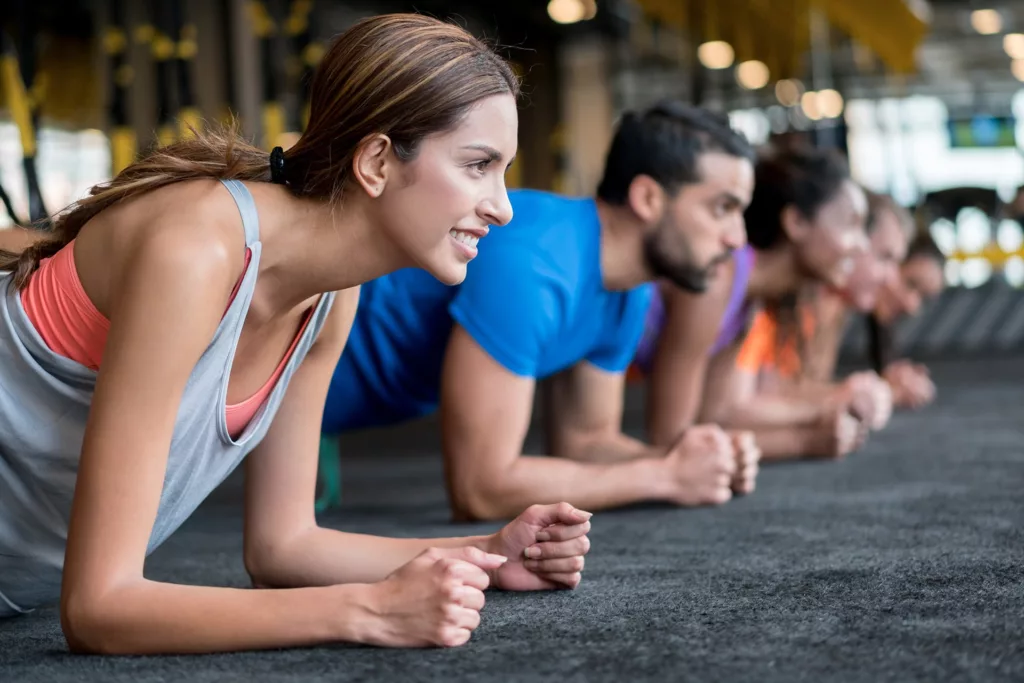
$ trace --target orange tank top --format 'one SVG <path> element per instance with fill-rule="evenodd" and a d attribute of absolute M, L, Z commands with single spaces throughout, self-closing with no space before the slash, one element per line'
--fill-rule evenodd
<path fill-rule="evenodd" d="M 790 338 L 781 343 L 778 338 L 778 323 L 768 312 L 761 310 L 755 316 L 738 354 L 735 363 L 738 368 L 756 374 L 762 371 L 773 371 L 786 379 L 793 379 L 801 375 L 802 361 L 796 340 Z M 799 313 L 804 338 L 811 338 L 818 323 L 813 312 L 808 306 L 800 306 Z"/>

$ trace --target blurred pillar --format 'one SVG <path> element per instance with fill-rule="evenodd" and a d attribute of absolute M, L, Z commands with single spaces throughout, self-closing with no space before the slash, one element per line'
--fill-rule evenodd
<path fill-rule="evenodd" d="M 195 54 L 190 65 L 191 89 L 195 108 L 204 126 L 209 122 L 226 121 L 226 103 L 229 98 L 230 89 L 229 85 L 230 73 L 227 56 L 230 52 L 230 42 L 229 23 L 226 18 L 225 3 L 206 0 L 184 0 L 185 19 L 196 27 Z"/>
<path fill-rule="evenodd" d="M 523 86 L 528 95 L 521 98 L 519 105 L 519 135 L 517 160 L 507 176 L 507 183 L 510 188 L 522 187 L 555 191 L 559 167 L 557 157 L 560 151 L 552 147 L 552 137 L 559 124 L 559 71 L 556 58 L 557 50 L 551 42 L 539 42 L 526 53 L 531 60 L 513 63 L 516 69 L 523 78 Z"/>
<path fill-rule="evenodd" d="M 126 57 L 127 64 L 135 75 L 128 93 L 128 119 L 134 129 L 138 152 L 145 152 L 152 146 L 154 132 L 157 125 L 157 110 L 152 104 L 157 96 L 155 75 L 150 46 L 154 32 L 149 10 L 148 3 L 125 1 L 124 6 L 126 31 L 129 42 Z"/>
<path fill-rule="evenodd" d="M 176 89 L 178 98 L 177 105 L 178 133 L 179 139 L 185 139 L 202 130 L 202 119 L 195 95 L 194 77 L 192 68 L 198 53 L 199 32 L 195 16 L 190 13 L 184 0 L 175 0 L 171 3 L 172 35 L 177 41 L 174 52 Z"/>
<path fill-rule="evenodd" d="M 313 73 L 323 54 L 324 48 L 322 44 L 316 43 L 312 39 L 311 16 L 315 4 L 310 0 L 291 0 L 288 17 L 285 23 L 285 32 L 288 37 L 288 46 L 289 52 L 287 70 L 290 84 L 294 89 L 293 103 L 287 110 L 287 130 L 296 135 L 305 130 L 309 115 L 309 98 Z"/>
<path fill-rule="evenodd" d="M 231 23 L 232 30 L 231 41 L 231 80 L 234 86 L 231 99 L 237 108 L 236 114 L 244 122 L 246 137 L 258 139 L 263 133 L 261 122 L 260 68 L 259 43 L 254 31 L 248 8 L 248 0 L 229 0 L 228 19 Z"/>
<path fill-rule="evenodd" d="M 559 51 L 561 127 L 564 164 L 559 190 L 569 194 L 588 195 L 594 192 L 603 172 L 605 157 L 611 136 L 613 123 L 613 97 L 609 58 L 610 47 L 605 39 L 594 35 L 565 43 Z"/>
<path fill-rule="evenodd" d="M 218 59 L 221 65 L 222 80 L 220 84 L 221 101 L 216 111 L 216 116 L 222 123 L 227 124 L 235 120 L 242 121 L 239 112 L 238 98 L 235 38 L 238 29 L 234 21 L 232 0 L 220 0 L 218 4 L 217 34 L 220 38 L 217 42 L 219 50 Z"/>
<path fill-rule="evenodd" d="M 833 87 L 831 55 L 831 29 L 827 18 L 823 11 L 815 7 L 810 7 L 810 39 L 811 79 L 812 89 L 819 92 Z M 823 122 L 816 122 L 813 133 L 816 147 L 833 148 L 838 144 L 836 128 L 827 120 Z"/>
<path fill-rule="evenodd" d="M 279 83 L 275 44 L 275 38 L 279 31 L 276 15 L 272 13 L 270 3 L 257 0 L 252 0 L 249 4 L 249 16 L 253 32 L 259 41 L 259 52 L 262 108 L 261 123 L 261 146 L 268 151 L 280 143 L 286 129 L 286 121 L 284 107 L 281 101 L 281 91 Z"/>
<path fill-rule="evenodd" d="M 109 66 L 112 85 L 109 97 L 108 114 L 110 127 L 112 175 L 116 176 L 136 159 L 138 144 L 135 130 L 131 126 L 129 107 L 131 87 L 136 76 L 130 62 L 128 34 L 124 0 L 113 0 L 108 5 L 107 25 L 103 40 L 104 48 L 109 57 Z"/>
<path fill-rule="evenodd" d="M 177 139 L 177 131 L 174 118 L 174 80 L 176 43 L 173 38 L 174 33 L 172 9 L 165 0 L 150 0 L 150 11 L 152 31 L 150 41 L 150 47 L 156 70 L 157 145 L 161 147 L 171 144 Z"/>

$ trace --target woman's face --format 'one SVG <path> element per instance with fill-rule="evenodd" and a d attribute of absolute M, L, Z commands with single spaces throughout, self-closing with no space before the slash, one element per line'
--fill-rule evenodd
<path fill-rule="evenodd" d="M 509 94 L 488 97 L 477 103 L 454 130 L 426 137 L 421 143 L 414 160 L 400 164 L 397 178 L 390 180 L 375 205 L 375 218 L 411 263 L 426 270 L 444 284 L 457 285 L 465 278 L 467 263 L 477 255 L 478 241 L 486 236 L 490 226 L 503 226 L 512 219 L 512 211 L 505 184 L 505 174 L 517 151 L 518 119 L 515 98 Z"/>
<path fill-rule="evenodd" d="M 936 259 L 925 256 L 918 256 L 909 259 L 900 268 L 899 276 L 886 284 L 882 289 L 875 311 L 876 315 L 882 322 L 889 324 L 905 316 L 913 316 L 917 314 L 924 302 L 933 299 L 941 293 L 945 286 L 943 268 Z"/>
<path fill-rule="evenodd" d="M 821 206 L 813 217 L 807 218 L 791 207 L 787 211 L 787 231 L 796 247 L 799 264 L 810 279 L 822 282 L 834 288 L 844 288 L 856 264 L 858 256 L 868 250 L 869 242 L 865 229 L 867 210 L 867 199 L 863 190 L 852 181 L 847 180 L 829 201 Z"/>
<path fill-rule="evenodd" d="M 897 216 L 890 211 L 882 211 L 876 220 L 874 231 L 870 238 L 870 249 L 857 255 L 854 265 L 842 294 L 849 304 L 861 312 L 869 312 L 874 309 L 878 301 L 881 290 L 895 282 L 900 276 L 900 266 L 906 255 L 908 243 Z"/>

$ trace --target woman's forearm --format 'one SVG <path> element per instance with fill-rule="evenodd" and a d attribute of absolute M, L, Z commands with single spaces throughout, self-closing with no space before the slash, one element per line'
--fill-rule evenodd
<path fill-rule="evenodd" d="M 796 400 L 813 401 L 821 401 L 828 400 L 836 396 L 837 392 L 842 389 L 842 385 L 831 382 L 812 380 L 807 380 L 791 386 L 786 387 L 779 391 L 778 395 Z"/>
<path fill-rule="evenodd" d="M 755 431 L 755 437 L 762 454 L 762 462 L 776 462 L 824 455 L 826 450 L 822 445 L 821 430 L 815 427 L 807 426 L 793 426 L 789 427 L 763 428 Z"/>
<path fill-rule="evenodd" d="M 74 652 L 108 654 L 172 654 L 205 653 L 306 646 L 340 641 L 373 642 L 374 616 L 369 585 L 354 585 L 288 590 L 256 590 L 185 586 L 157 583 L 141 579 L 94 596 L 78 595 L 66 596 L 62 606 L 62 624 L 69 645 Z"/>
<path fill-rule="evenodd" d="M 315 527 L 278 547 L 247 551 L 247 566 L 257 585 L 274 588 L 292 588 L 354 583 L 374 583 L 382 580 L 429 548 L 483 547 L 490 536 L 477 536 L 427 539 L 412 539 L 390 538 L 343 532 L 337 530 Z"/>
<path fill-rule="evenodd" d="M 19 227 L 13 227 L 8 229 L 0 229 L 0 250 L 16 253 L 19 253 L 31 246 L 36 242 L 44 238 L 48 237 L 48 234 L 37 230 L 31 230 Z"/>
<path fill-rule="evenodd" d="M 746 401 L 732 405 L 728 410 L 722 412 L 718 421 L 724 427 L 735 429 L 755 429 L 814 425 L 820 420 L 825 409 L 822 401 L 814 399 L 776 394 L 759 393 Z"/>

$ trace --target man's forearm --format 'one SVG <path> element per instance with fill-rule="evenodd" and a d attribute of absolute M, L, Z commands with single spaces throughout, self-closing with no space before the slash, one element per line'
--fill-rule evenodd
<path fill-rule="evenodd" d="M 594 511 L 646 501 L 668 500 L 671 494 L 661 458 L 643 458 L 617 463 L 598 463 L 578 462 L 563 458 L 530 456 L 519 456 L 509 467 L 494 471 L 482 484 L 479 477 L 463 480 L 453 481 L 453 502 L 458 516 L 469 519 L 503 519 L 515 516 L 531 505 L 555 503 L 565 501 L 578 508 Z"/>
<path fill-rule="evenodd" d="M 250 569 L 254 574 L 253 578 L 263 587 L 284 588 L 319 586 L 353 583 L 374 583 L 382 580 L 429 548 L 477 547 L 482 549 L 488 537 L 483 536 L 425 539 L 411 539 L 389 538 L 342 532 L 337 530 L 315 527 L 277 548 L 265 549 L 258 554 Z"/>
<path fill-rule="evenodd" d="M 666 453 L 664 448 L 651 446 L 640 440 L 619 432 L 612 434 L 601 435 L 585 439 L 581 439 L 575 444 L 555 451 L 553 455 L 566 457 L 577 461 L 593 463 L 608 463 L 625 462 L 645 458 L 661 457 Z"/>

